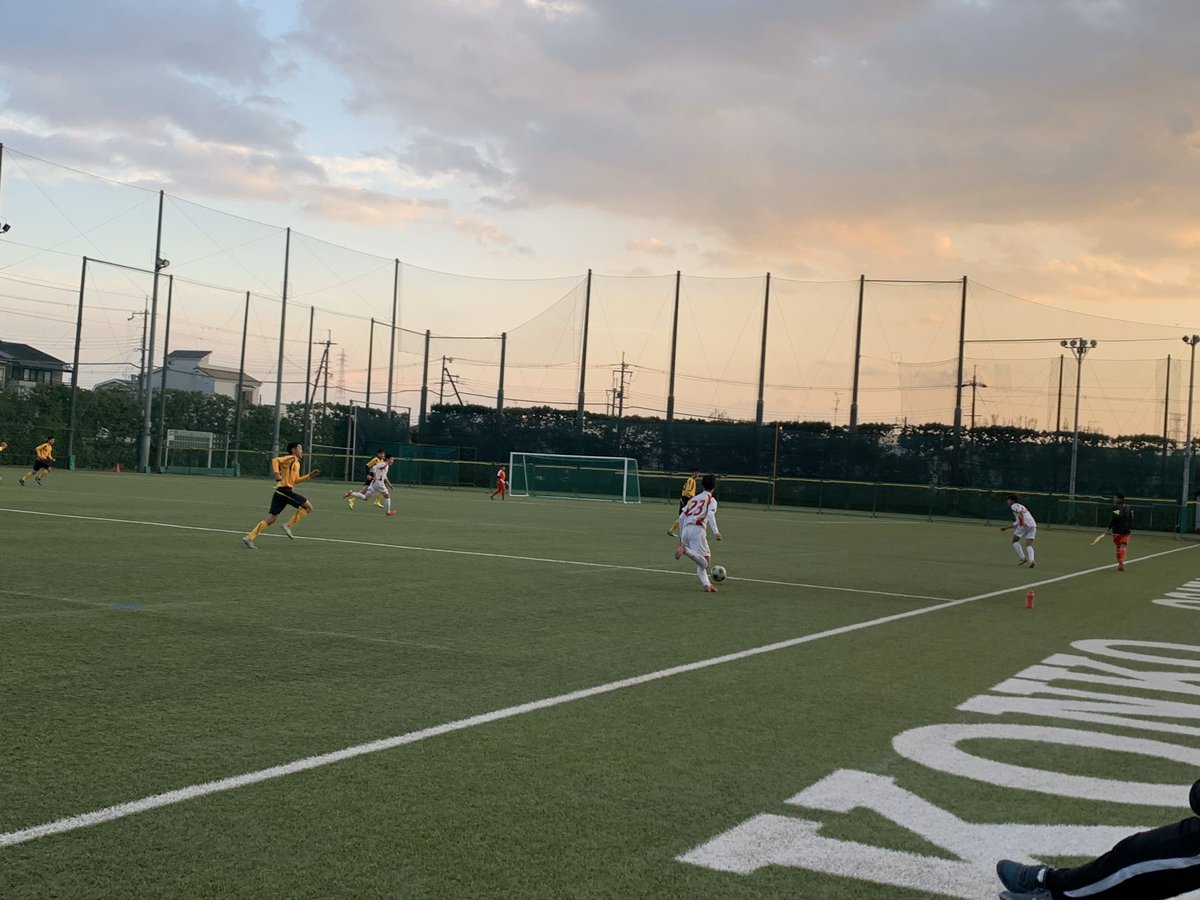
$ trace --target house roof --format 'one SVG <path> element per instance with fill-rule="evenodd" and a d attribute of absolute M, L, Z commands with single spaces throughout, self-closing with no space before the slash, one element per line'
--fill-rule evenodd
<path fill-rule="evenodd" d="M 239 374 L 238 370 L 209 366 L 198 366 L 197 370 L 213 377 L 236 382 L 239 378 Z M 261 386 L 262 382 L 245 373 L 242 377 L 244 385 L 254 387 Z"/>
<path fill-rule="evenodd" d="M 212 350 L 172 350 L 167 355 L 168 360 L 175 359 L 195 359 L 199 360 L 211 355 Z"/>
<path fill-rule="evenodd" d="M 65 362 L 26 344 L 21 343 L 0 341 L 0 356 L 12 361 L 28 364 L 34 364 L 46 367 L 66 369 L 68 367 Z"/>

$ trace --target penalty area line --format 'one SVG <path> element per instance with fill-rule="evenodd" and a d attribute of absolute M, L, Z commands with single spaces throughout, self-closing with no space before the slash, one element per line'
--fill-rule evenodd
<path fill-rule="evenodd" d="M 662 680 L 908 619 L 930 614 L 1011 593 L 1022 588 L 1006 588 L 936 604 L 701 660 L 483 713 L 398 735 L 296 760 L 267 768 L 189 786 L 15 831 L 0 834 L 0 849 L 38 839 L 89 827 L 206 796 L 237 789 L 461 731 Z M 1103 566 L 1040 581 L 1037 585 L 1049 584 L 1091 574 L 1109 568 Z M 1195 548 L 1182 547 L 1140 558 L 1148 559 Z"/>

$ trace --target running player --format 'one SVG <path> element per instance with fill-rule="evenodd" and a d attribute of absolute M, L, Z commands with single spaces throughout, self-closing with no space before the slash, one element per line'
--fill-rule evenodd
<path fill-rule="evenodd" d="M 386 516 L 393 516 L 397 513 L 392 509 L 390 493 L 394 487 L 388 479 L 388 471 L 393 459 L 393 455 L 382 452 L 381 459 L 373 465 L 371 470 L 372 480 L 365 490 L 360 492 L 348 491 L 344 494 L 350 508 L 354 509 L 354 500 L 367 500 L 375 496 L 377 505 L 386 508 Z"/>
<path fill-rule="evenodd" d="M 697 483 L 700 473 L 699 469 L 694 468 L 691 474 L 685 481 L 682 487 L 679 505 L 679 514 L 681 514 L 689 500 L 694 497 L 697 491 Z M 667 534 L 673 537 L 677 535 L 680 527 L 678 517 L 668 529 Z"/>
<path fill-rule="evenodd" d="M 723 540 L 715 518 L 717 502 L 713 495 L 717 482 L 715 476 L 708 474 L 701 479 L 702 491 L 689 500 L 679 516 L 680 532 L 680 542 L 675 553 L 676 560 L 686 554 L 696 565 L 696 572 L 705 592 L 717 592 L 717 588 L 710 581 L 711 552 L 708 544 L 707 533 L 710 528 L 716 540 Z"/>
<path fill-rule="evenodd" d="M 55 461 L 53 454 L 53 447 L 56 439 L 52 435 L 43 443 L 35 448 L 35 459 L 31 471 L 19 479 L 19 485 L 24 486 L 27 480 L 36 475 L 35 481 L 40 486 L 43 482 L 44 478 L 49 475 L 52 469 L 52 465 Z"/>
<path fill-rule="evenodd" d="M 254 540 L 277 520 L 279 514 L 288 506 L 296 507 L 296 513 L 282 527 L 289 538 L 295 539 L 292 529 L 313 510 L 312 502 L 294 491 L 294 485 L 319 476 L 320 471 L 315 469 L 307 475 L 300 475 L 300 464 L 303 454 L 303 445 L 297 441 L 287 445 L 288 453 L 272 460 L 272 473 L 276 482 L 267 518 L 260 521 L 251 532 L 243 536 L 242 540 L 247 549 L 256 550 Z"/>

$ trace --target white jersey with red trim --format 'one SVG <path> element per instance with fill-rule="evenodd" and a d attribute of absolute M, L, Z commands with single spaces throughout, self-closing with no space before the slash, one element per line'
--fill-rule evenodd
<path fill-rule="evenodd" d="M 376 484 L 384 485 L 387 479 L 390 467 L 386 462 L 382 461 L 370 467 L 372 479 Z"/>
<path fill-rule="evenodd" d="M 720 533 L 715 517 L 717 506 L 717 502 L 714 496 L 708 491 L 703 491 L 689 499 L 679 517 L 681 529 L 688 526 L 698 526 L 709 529 L 715 534 Z"/>
<path fill-rule="evenodd" d="M 1011 503 L 1010 508 L 1015 517 L 1014 528 L 1036 528 L 1037 523 L 1033 516 L 1025 506 L 1020 503 Z"/>

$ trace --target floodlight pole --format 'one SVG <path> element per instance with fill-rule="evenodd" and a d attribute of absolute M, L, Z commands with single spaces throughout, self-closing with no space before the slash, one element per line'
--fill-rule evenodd
<path fill-rule="evenodd" d="M 1187 512 L 1190 490 L 1190 479 L 1192 459 L 1192 419 L 1194 388 L 1195 364 L 1195 348 L 1200 339 L 1200 335 L 1192 334 L 1181 339 L 1190 346 L 1190 367 L 1188 401 L 1186 426 L 1184 464 L 1181 501 L 1182 505 L 1180 527 L 1181 534 L 1185 529 L 1183 517 Z"/>
<path fill-rule="evenodd" d="M 1084 356 L 1099 343 L 1095 340 L 1087 340 L 1083 338 L 1060 341 L 1061 346 L 1069 350 L 1075 355 L 1077 362 L 1077 370 L 1074 429 L 1069 480 L 1069 496 L 1073 501 L 1076 491 L 1076 484 L 1078 449 L 1082 364 Z"/>

